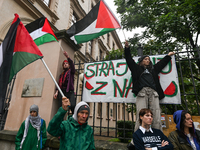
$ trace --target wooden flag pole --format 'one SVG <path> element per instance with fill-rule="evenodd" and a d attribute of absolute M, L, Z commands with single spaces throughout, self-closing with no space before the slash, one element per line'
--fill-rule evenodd
<path fill-rule="evenodd" d="M 61 93 L 62 97 L 65 97 L 62 91 L 54 78 L 48 67 L 42 57 L 41 60 L 43 63 L 48 72 L 53 80 L 56 86 L 60 93 Z"/>

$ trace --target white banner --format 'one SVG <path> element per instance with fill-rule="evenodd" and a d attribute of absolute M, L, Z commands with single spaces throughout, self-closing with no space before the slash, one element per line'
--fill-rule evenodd
<path fill-rule="evenodd" d="M 132 92 L 132 82 L 131 73 L 126 63 L 125 59 L 121 59 L 119 60 L 114 60 L 98 62 L 87 63 L 85 64 L 84 73 L 83 99 L 83 101 L 90 102 L 98 102 L 131 103 L 136 103 L 136 96 Z M 175 61 L 175 57 L 172 55 L 172 59 L 159 75 L 161 85 L 165 95 L 164 99 L 160 100 L 160 103 L 164 104 L 181 104 L 180 93 L 178 78 L 176 66 Z M 166 55 L 157 55 L 155 56 L 150 56 L 152 63 L 155 64 Z M 137 62 L 139 57 L 132 58 Z"/>

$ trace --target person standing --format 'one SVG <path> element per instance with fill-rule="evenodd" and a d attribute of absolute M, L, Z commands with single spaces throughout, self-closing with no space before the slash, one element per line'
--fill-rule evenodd
<path fill-rule="evenodd" d="M 75 67 L 73 62 L 66 51 L 65 51 L 62 53 L 66 56 L 67 60 L 64 60 L 62 64 L 63 70 L 64 71 L 60 74 L 59 81 L 59 86 L 61 89 L 64 95 L 68 98 L 69 98 L 71 104 L 70 108 L 72 112 L 72 114 L 74 113 L 74 109 L 76 104 L 74 93 L 74 81 Z M 54 98 L 59 100 L 59 107 L 63 106 L 62 105 L 62 96 L 58 90 L 57 88 L 56 91 L 54 95 Z"/>
<path fill-rule="evenodd" d="M 44 120 L 38 115 L 39 110 L 38 106 L 34 104 L 30 108 L 30 114 L 23 123 L 22 123 L 18 132 L 15 139 L 16 150 L 41 150 L 45 145 L 47 139 L 46 126 L 45 120 Z"/>
<path fill-rule="evenodd" d="M 151 126 L 153 119 L 153 114 L 151 110 L 146 108 L 142 109 L 141 109 L 139 113 L 139 121 L 141 126 L 139 126 L 139 128 L 133 135 L 133 140 L 135 147 L 136 150 L 172 150 L 173 148 L 173 146 L 166 136 L 165 136 L 161 130 L 157 129 L 151 128 Z"/>
<path fill-rule="evenodd" d="M 126 62 L 131 72 L 132 76 L 132 83 L 133 83 L 132 87 L 132 91 L 136 96 L 136 111 L 137 109 L 136 116 L 136 122 L 134 130 L 135 132 L 139 127 L 139 111 L 143 108 L 150 108 L 154 115 L 153 123 L 152 121 L 152 127 L 158 129 L 162 131 L 161 116 L 161 112 L 160 108 L 159 101 L 165 97 L 163 90 L 160 84 L 158 75 L 166 65 L 170 62 L 172 54 L 173 56 L 175 52 L 170 52 L 162 59 L 157 63 L 154 66 L 152 63 L 149 56 L 145 55 L 140 57 L 138 60 L 138 64 L 132 59 L 128 42 L 126 40 L 125 47 L 125 51 L 124 49 Z"/>
<path fill-rule="evenodd" d="M 47 130 L 49 134 L 56 137 L 60 137 L 60 149 L 58 150 L 95 150 L 93 131 L 93 130 L 87 123 L 90 112 L 90 110 L 89 106 L 86 102 L 82 101 L 77 104 L 75 108 L 73 116 L 69 115 L 67 119 L 63 121 L 63 118 L 67 112 L 69 108 L 70 104 L 69 99 L 65 98 L 64 98 L 62 102 L 62 107 L 60 107 L 58 111 L 50 122 L 48 127 Z"/>
<path fill-rule="evenodd" d="M 190 114 L 185 110 L 177 110 L 173 115 L 174 123 L 175 121 L 177 130 L 171 132 L 168 137 L 171 142 L 174 146 L 174 150 L 200 150 L 200 131 L 196 130 L 195 130 L 192 118 Z"/>

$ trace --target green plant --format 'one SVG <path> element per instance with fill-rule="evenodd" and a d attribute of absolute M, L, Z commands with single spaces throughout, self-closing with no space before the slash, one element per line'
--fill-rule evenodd
<path fill-rule="evenodd" d="M 124 123 L 124 120 L 119 120 L 121 121 L 117 121 L 118 133 L 118 138 L 119 138 L 121 142 L 127 143 L 132 137 L 133 132 L 134 122 L 130 121 L 125 121 Z"/>

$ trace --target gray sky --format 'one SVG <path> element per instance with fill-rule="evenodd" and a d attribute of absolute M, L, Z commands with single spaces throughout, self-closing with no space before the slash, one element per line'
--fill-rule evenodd
<path fill-rule="evenodd" d="M 138 28 L 131 31 L 129 31 L 123 30 L 122 32 L 122 29 L 118 29 L 116 30 L 118 34 L 121 41 L 122 42 L 124 42 L 126 37 L 126 39 L 127 39 L 133 36 L 133 34 L 137 33 L 141 33 L 142 29 L 140 28 Z M 119 16 L 121 15 L 117 14 L 117 10 L 116 10 L 117 8 L 114 4 L 114 0 L 104 0 L 109 7 L 115 15 L 119 21 L 120 23 L 121 21 Z M 125 36 L 123 35 L 125 34 Z M 124 34 L 123 33 L 124 31 Z"/>

